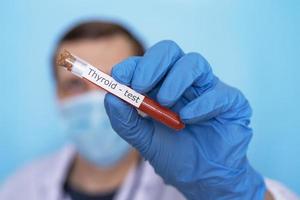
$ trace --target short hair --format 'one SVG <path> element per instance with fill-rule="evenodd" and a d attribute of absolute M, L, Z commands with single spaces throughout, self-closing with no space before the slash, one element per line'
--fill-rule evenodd
<path fill-rule="evenodd" d="M 64 34 L 58 41 L 54 52 L 52 58 L 52 70 L 55 80 L 57 80 L 57 68 L 55 62 L 58 50 L 60 46 L 63 42 L 76 41 L 84 39 L 97 39 L 101 38 L 114 36 L 119 34 L 125 36 L 133 46 L 135 55 L 140 56 L 144 54 L 145 50 L 144 46 L 142 43 L 135 35 L 122 25 L 117 23 L 105 21 L 95 20 L 97 21 L 90 21 L 81 23 L 73 27 Z"/>

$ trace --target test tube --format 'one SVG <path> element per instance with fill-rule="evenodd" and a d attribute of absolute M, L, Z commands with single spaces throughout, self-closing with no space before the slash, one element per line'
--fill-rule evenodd
<path fill-rule="evenodd" d="M 148 97 L 135 91 L 129 87 L 118 82 L 112 77 L 85 61 L 65 50 L 57 56 L 57 65 L 65 67 L 69 71 L 81 78 L 85 79 L 101 88 L 110 93 L 118 97 L 154 119 L 173 129 L 178 130 L 184 128 L 184 124 L 176 113 L 169 109 L 160 105 L 159 103 Z"/>

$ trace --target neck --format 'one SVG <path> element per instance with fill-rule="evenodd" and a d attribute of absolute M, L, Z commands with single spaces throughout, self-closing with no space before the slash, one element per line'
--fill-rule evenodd
<path fill-rule="evenodd" d="M 91 194 L 106 193 L 111 192 L 119 188 L 126 177 L 130 169 L 136 165 L 139 157 L 137 152 L 133 149 L 126 157 L 114 166 L 106 168 L 102 168 L 95 165 L 89 162 L 83 158 L 79 155 L 76 156 L 67 181 L 72 187 L 86 193 Z"/>

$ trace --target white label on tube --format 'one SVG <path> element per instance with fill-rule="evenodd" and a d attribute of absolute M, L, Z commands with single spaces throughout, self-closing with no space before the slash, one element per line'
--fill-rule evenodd
<path fill-rule="evenodd" d="M 117 96 L 132 105 L 138 108 L 141 104 L 144 98 L 144 96 L 138 93 L 125 85 L 121 84 L 114 79 L 110 76 L 90 65 L 87 65 L 81 76 L 85 78 L 99 86 L 109 92 Z"/>

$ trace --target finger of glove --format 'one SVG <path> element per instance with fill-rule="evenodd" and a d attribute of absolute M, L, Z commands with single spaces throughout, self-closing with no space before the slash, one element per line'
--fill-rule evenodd
<path fill-rule="evenodd" d="M 198 53 L 190 53 L 185 55 L 177 61 L 168 73 L 157 95 L 157 100 L 158 98 L 159 103 L 165 106 L 172 106 L 183 94 L 186 90 L 196 83 L 196 87 L 206 86 L 213 82 L 214 78 L 211 68 L 207 61 Z"/>
<path fill-rule="evenodd" d="M 190 124 L 211 119 L 220 115 L 224 113 L 234 106 L 240 105 L 244 98 L 240 96 L 239 92 L 235 89 L 223 84 L 224 83 L 220 82 L 215 86 L 215 88 L 209 91 L 204 93 L 200 96 L 189 103 L 184 107 L 180 111 L 180 116 L 182 120 L 186 123 L 190 123 Z M 232 112 L 236 112 L 237 110 L 232 109 Z"/>
<path fill-rule="evenodd" d="M 147 157 L 147 153 L 151 143 L 153 134 L 153 126 L 151 121 L 141 117 L 137 112 L 135 108 L 111 94 L 106 94 L 104 104 L 105 102 L 105 108 L 111 123 L 113 129 L 125 140 L 130 144 L 137 149 L 142 153 L 144 157 Z"/>
<path fill-rule="evenodd" d="M 130 57 L 119 63 L 115 65 L 112 69 L 111 74 L 114 79 L 123 84 L 129 86 L 131 85 L 131 81 L 136 68 L 137 64 L 141 57 L 135 56 L 131 57 Z"/>
<path fill-rule="evenodd" d="M 148 92 L 155 87 L 158 82 L 163 78 L 168 71 L 179 58 L 183 56 L 183 52 L 180 48 L 175 42 L 171 41 L 161 41 L 149 49 L 145 54 L 138 62 L 133 75 L 131 82 L 131 87 L 135 90 L 139 92 L 147 93 Z"/>

